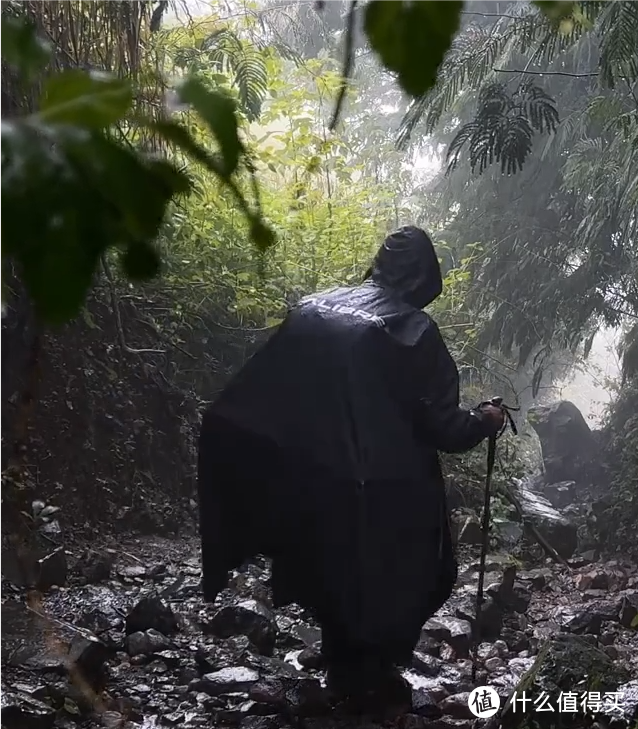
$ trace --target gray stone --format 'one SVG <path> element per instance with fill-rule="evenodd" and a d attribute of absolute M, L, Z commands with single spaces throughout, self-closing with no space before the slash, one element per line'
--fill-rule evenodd
<path fill-rule="evenodd" d="M 586 473 L 589 465 L 597 460 L 599 448 L 592 432 L 579 409 L 570 401 L 560 401 L 547 406 L 539 406 L 528 409 L 528 420 L 536 432 L 540 440 L 547 482 L 552 483 L 571 480 Z"/>
<path fill-rule="evenodd" d="M 531 524 L 557 553 L 565 559 L 569 559 L 574 553 L 578 545 L 577 527 L 552 506 L 547 499 L 529 489 L 524 482 L 515 480 L 511 484 L 511 492 L 519 503 L 525 522 Z"/>
<path fill-rule="evenodd" d="M 149 655 L 163 651 L 171 647 L 172 643 L 168 638 L 158 631 L 153 629 L 145 631 L 138 631 L 128 636 L 126 640 L 126 645 L 127 651 L 131 656 L 144 655 Z"/>
<path fill-rule="evenodd" d="M 1 698 L 2 703 L 1 714 L 2 729 L 50 729 L 54 725 L 56 714 L 55 710 L 48 705 L 27 695 L 3 691 Z"/>
<path fill-rule="evenodd" d="M 229 667 L 210 673 L 204 675 L 199 683 L 199 689 L 205 693 L 212 696 L 233 692 L 247 692 L 259 679 L 259 673 L 252 669 L 244 667 Z"/>

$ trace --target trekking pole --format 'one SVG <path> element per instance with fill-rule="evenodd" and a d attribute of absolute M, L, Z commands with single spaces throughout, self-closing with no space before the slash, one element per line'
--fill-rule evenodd
<path fill-rule="evenodd" d="M 489 544 L 490 511 L 491 501 L 491 486 L 495 460 L 497 439 L 501 437 L 509 425 L 514 435 L 517 435 L 517 429 L 510 412 L 519 410 L 520 408 L 510 407 L 503 404 L 502 398 L 496 397 L 482 405 L 488 404 L 501 409 L 504 416 L 504 422 L 501 430 L 489 437 L 488 443 L 487 464 L 483 513 L 481 526 L 482 532 L 482 539 L 479 566 L 479 576 L 476 601 L 472 665 L 472 682 L 476 682 L 476 677 L 478 658 L 478 647 L 480 643 L 482 608 L 484 601 L 484 585 L 486 561 Z"/>

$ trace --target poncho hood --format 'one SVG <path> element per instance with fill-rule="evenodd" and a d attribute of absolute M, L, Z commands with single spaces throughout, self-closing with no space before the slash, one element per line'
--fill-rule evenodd
<path fill-rule="evenodd" d="M 422 229 L 414 226 L 405 226 L 388 236 L 375 256 L 370 279 L 379 285 L 393 289 L 402 300 L 418 309 L 422 309 L 436 299 L 442 293 L 442 277 L 439 262 L 432 241 Z"/>

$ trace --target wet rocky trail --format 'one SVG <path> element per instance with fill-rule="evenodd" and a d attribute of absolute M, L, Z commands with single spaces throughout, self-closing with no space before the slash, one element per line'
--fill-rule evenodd
<path fill-rule="evenodd" d="M 634 553 L 599 556 L 600 533 L 613 529 L 606 500 L 601 498 L 596 441 L 577 409 L 567 402 L 535 412 L 532 422 L 540 437 L 544 462 L 542 476 L 507 484 L 500 518 L 495 521 L 487 563 L 476 681 L 471 680 L 481 532 L 477 505 L 448 493 L 460 568 L 456 589 L 439 613 L 425 624 L 406 677 L 413 687 L 411 712 L 393 718 L 356 717 L 330 703 L 319 651 L 321 632 L 310 616 L 295 606 L 272 610 L 268 561 L 257 558 L 233 573 L 229 586 L 214 605 L 205 605 L 201 597 L 199 547 L 192 524 L 185 519 L 179 536 L 116 536 L 124 525 L 104 527 L 90 542 L 58 529 L 56 506 L 37 505 L 43 550 L 30 580 L 22 581 L 3 550 L 2 609 L 2 727 L 8 729 L 144 729 L 205 727 L 251 729 L 343 729 L 350 727 L 413 729 L 510 729 L 564 727 L 607 729 L 638 729 L 638 567 Z M 470 691 L 488 685 L 499 694 L 501 710 L 490 718 L 477 718 L 467 705 Z M 514 691 L 530 700 L 527 704 L 506 703 Z"/>
<path fill-rule="evenodd" d="M 277 612 L 270 609 L 267 563 L 258 559 L 238 570 L 216 606 L 206 606 L 200 597 L 198 541 L 191 539 L 138 538 L 70 552 L 66 580 L 60 560 L 50 562 L 51 578 L 68 585 L 28 594 L 6 583 L 3 587 L 2 624 L 2 726 L 8 729 L 44 729 L 51 727 L 234 727 L 257 729 L 296 726 L 312 729 L 383 725 L 370 719 L 343 716 L 327 701 L 318 650 L 321 633 L 311 619 L 293 606 Z M 492 685 L 504 700 L 533 666 L 548 638 L 561 635 L 578 663 L 564 666 L 563 690 L 582 691 L 588 670 L 609 674 L 624 701 L 603 719 L 601 726 L 631 726 L 638 702 L 638 633 L 630 628 L 638 612 L 638 578 L 634 565 L 618 560 L 592 563 L 581 557 L 573 559 L 570 567 L 545 562 L 535 565 L 514 564 L 506 554 L 490 556 L 486 580 L 488 599 L 483 621 L 484 640 L 478 650 L 480 666 L 476 685 Z M 413 712 L 385 724 L 389 726 L 471 728 L 477 721 L 468 708 L 468 692 L 472 689 L 470 652 L 477 567 L 473 548 L 465 548 L 455 596 L 424 626 L 411 668 L 405 674 L 413 686 Z M 555 677 L 534 677 L 539 686 Z"/>

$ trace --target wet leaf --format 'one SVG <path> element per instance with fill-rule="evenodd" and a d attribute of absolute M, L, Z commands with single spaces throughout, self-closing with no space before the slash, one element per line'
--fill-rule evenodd
<path fill-rule="evenodd" d="M 34 77 L 46 64 L 52 54 L 52 45 L 38 36 L 35 26 L 25 18 L 20 18 L 8 16 L 3 16 L 1 29 L 2 45 L 1 51 L 3 60 L 18 71 L 24 80 L 27 81 Z"/>
<path fill-rule="evenodd" d="M 74 124 L 82 127 L 96 129 L 108 127 L 122 118 L 132 105 L 132 91 L 129 81 L 116 78 L 108 74 L 94 72 L 90 73 L 75 69 L 68 69 L 49 78 L 46 82 L 40 104 L 40 116 L 48 123 Z"/>
<path fill-rule="evenodd" d="M 439 66 L 450 46 L 455 33 L 458 29 L 463 2 L 453 1 L 408 2 L 388 0 L 371 0 L 365 8 L 365 29 L 370 43 L 388 69 L 397 73 L 402 88 L 412 96 L 421 96 L 435 84 Z"/>
<path fill-rule="evenodd" d="M 222 175 L 222 169 L 219 160 L 200 145 L 194 140 L 186 128 L 176 122 L 166 121 L 158 121 L 151 124 L 152 128 L 156 131 L 168 142 L 175 145 L 185 154 L 193 160 L 201 164 L 210 171 L 221 177 Z"/>
<path fill-rule="evenodd" d="M 231 97 L 224 93 L 219 91 L 207 89 L 202 82 L 192 76 L 180 85 L 178 92 L 182 101 L 191 105 L 206 122 L 219 144 L 221 155 L 220 174 L 227 180 L 237 169 L 242 148 L 238 133 L 238 125 L 235 104 Z"/>
<path fill-rule="evenodd" d="M 33 300 L 37 314 L 43 322 L 54 324 L 65 322 L 79 313 L 92 283 L 101 256 L 111 246 L 126 251 L 130 245 L 150 243 L 157 235 L 169 200 L 188 189 L 188 179 L 164 160 L 147 160 L 130 147 L 126 147 L 97 131 L 83 130 L 71 125 L 44 125 L 38 120 L 27 119 L 2 124 L 2 193 L 6 211 L 3 220 L 3 255 L 13 255 L 21 269 L 22 278 Z M 142 253 L 140 262 L 139 250 L 132 254 L 131 269 L 145 276 L 157 270 L 155 254 Z M 49 203 L 45 206 L 32 203 L 45 198 Z"/>

